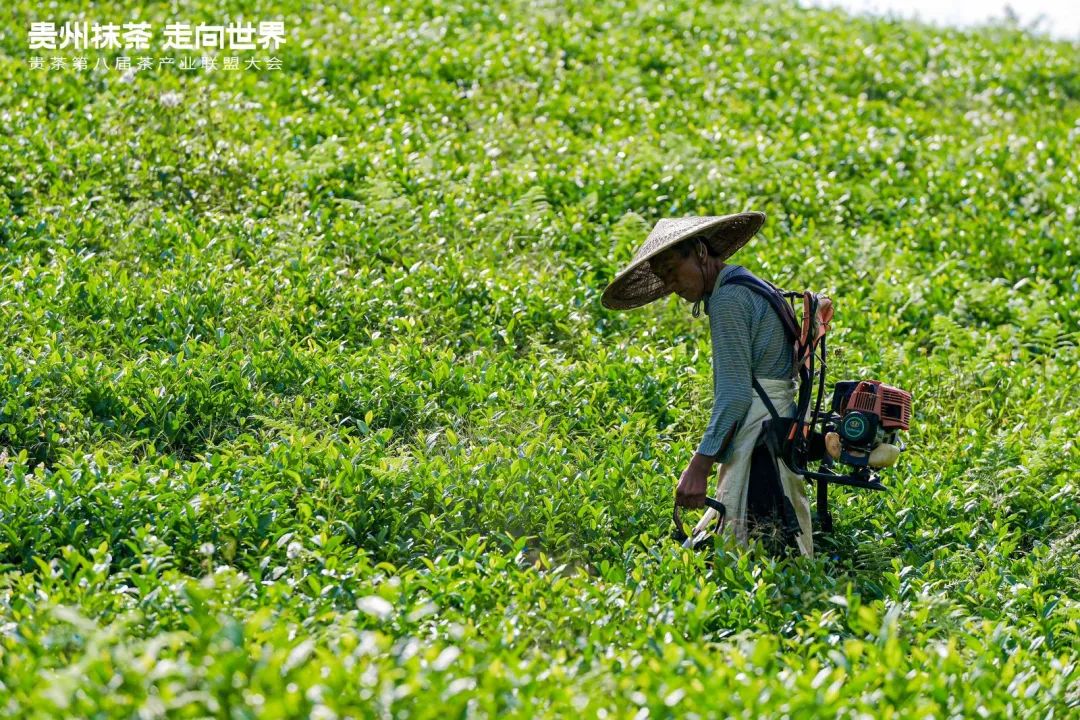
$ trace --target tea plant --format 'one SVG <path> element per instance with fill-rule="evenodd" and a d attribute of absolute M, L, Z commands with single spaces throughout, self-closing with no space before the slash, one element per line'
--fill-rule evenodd
<path fill-rule="evenodd" d="M 1001 26 L 963 32 L 774 3 L 639 2 L 566 5 L 552 2 L 115 3 L 91 17 L 80 3 L 15 1 L 0 28 L 0 611 L 0 713 L 13 717 L 1049 717 L 1073 716 L 1080 705 L 1080 539 L 1078 174 L 1080 91 L 1077 47 Z M 701 437 L 711 405 L 709 332 L 676 297 L 621 314 L 602 309 L 598 296 L 659 217 L 764 210 L 764 230 L 732 260 L 783 286 L 824 290 L 836 303 L 830 379 L 878 378 L 914 392 L 914 423 L 885 493 L 834 490 L 835 528 L 812 561 L 727 545 L 691 556 L 669 540 L 673 486 Z M 281 70 L 31 70 L 26 38 L 31 21 L 224 22 L 229 12 L 286 23 Z"/>

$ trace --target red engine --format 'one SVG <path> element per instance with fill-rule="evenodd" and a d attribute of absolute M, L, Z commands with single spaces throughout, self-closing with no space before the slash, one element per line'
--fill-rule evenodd
<path fill-rule="evenodd" d="M 838 412 L 842 417 L 849 411 L 858 411 L 877 416 L 882 430 L 908 430 L 910 421 L 912 397 L 911 393 L 885 384 L 879 381 L 860 381 L 847 397 L 842 400 Z"/>
<path fill-rule="evenodd" d="M 912 395 L 907 391 L 873 380 L 838 382 L 834 390 L 831 420 L 826 424 L 825 449 L 833 458 L 855 467 L 883 467 L 893 464 L 903 447 L 898 441 L 899 431 L 908 431 L 911 415 Z"/>

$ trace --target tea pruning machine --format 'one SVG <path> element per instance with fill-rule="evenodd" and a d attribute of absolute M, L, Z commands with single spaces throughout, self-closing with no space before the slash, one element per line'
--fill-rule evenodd
<path fill-rule="evenodd" d="M 826 379 L 826 336 L 834 312 L 829 297 L 808 291 L 800 293 L 781 290 L 768 282 L 752 276 L 736 276 L 727 282 L 742 284 L 766 298 L 781 319 L 788 339 L 793 345 L 799 380 L 795 417 L 781 417 L 755 377 L 752 384 L 771 416 L 763 424 L 765 443 L 770 453 L 795 473 L 816 484 L 816 504 L 819 526 L 827 532 L 832 530 L 832 518 L 828 508 L 828 488 L 830 484 L 873 490 L 886 490 L 877 471 L 894 465 L 905 447 L 898 434 L 909 429 L 912 400 L 911 393 L 877 380 L 841 381 L 834 384 L 828 409 L 823 408 Z M 685 547 L 698 549 L 711 533 L 707 528 L 691 536 L 686 533 L 676 505 L 672 516 L 675 524 L 674 538 Z M 726 513 L 724 505 L 714 498 L 707 497 L 704 504 L 717 520 L 713 530 L 719 530 Z M 802 299 L 802 324 L 795 320 L 795 305 Z"/>

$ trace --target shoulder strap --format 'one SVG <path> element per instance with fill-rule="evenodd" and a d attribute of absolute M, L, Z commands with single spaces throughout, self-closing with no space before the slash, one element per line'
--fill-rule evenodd
<path fill-rule="evenodd" d="M 787 339 L 792 349 L 793 365 L 797 371 L 800 365 L 799 351 L 801 338 L 801 331 L 795 317 L 794 310 L 785 298 L 790 297 L 797 297 L 798 293 L 790 293 L 782 291 L 774 285 L 751 274 L 737 274 L 727 279 L 724 284 L 728 283 L 746 286 L 752 291 L 764 297 L 780 318 Z"/>
<path fill-rule="evenodd" d="M 797 293 L 784 292 L 771 283 L 749 274 L 741 274 L 730 277 L 724 284 L 731 283 L 745 286 L 765 298 L 777 314 L 780 319 L 793 354 L 794 365 L 800 377 L 800 387 L 796 418 L 802 417 L 809 400 L 810 383 L 806 382 L 807 376 L 806 369 L 800 365 L 798 351 L 801 341 L 802 332 L 796 320 L 794 311 L 787 298 L 802 297 Z M 756 377 L 752 373 L 752 385 L 772 418 L 777 432 L 785 432 L 792 419 L 780 417 L 778 412 Z M 786 461 L 793 435 L 789 435 L 781 448 L 777 448 Z"/>
<path fill-rule="evenodd" d="M 772 418 L 778 425 L 781 423 L 781 419 L 776 409 L 768 395 L 757 379 L 756 376 L 752 375 L 752 383 L 753 387 L 759 396 Z"/>
<path fill-rule="evenodd" d="M 793 344 L 800 339 L 801 333 L 795 318 L 794 312 L 789 303 L 784 298 L 782 291 L 772 284 L 753 275 L 737 274 L 725 280 L 724 284 L 733 284 L 746 286 L 766 299 L 777 313 L 780 318 L 789 341 Z"/>
<path fill-rule="evenodd" d="M 802 423 L 811 401 L 815 351 L 820 347 L 821 367 L 817 373 L 819 377 L 818 399 L 813 418 L 818 418 L 824 391 L 825 377 L 825 339 L 833 313 L 831 298 L 811 292 L 800 293 L 786 292 L 753 275 L 734 275 L 725 282 L 743 285 L 765 297 L 781 319 L 786 334 L 794 349 L 795 363 L 800 380 L 800 386 L 795 417 L 786 439 L 775 438 L 776 446 L 773 451 L 786 465 L 793 454 L 797 431 L 809 429 Z M 825 532 L 832 531 L 832 517 L 828 510 L 827 490 L 829 485 L 824 478 L 817 478 L 816 502 L 819 519 Z M 752 376 L 753 385 L 778 428 L 786 427 L 757 378 Z M 795 319 L 794 310 L 787 300 L 803 299 L 803 321 L 801 329 Z"/>

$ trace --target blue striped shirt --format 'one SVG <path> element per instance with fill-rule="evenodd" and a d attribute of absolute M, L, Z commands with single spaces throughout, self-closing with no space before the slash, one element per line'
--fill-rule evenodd
<path fill-rule="evenodd" d="M 717 457 L 728 434 L 743 419 L 751 404 L 754 392 L 750 373 L 760 378 L 784 378 L 794 376 L 792 348 L 785 335 L 781 320 L 766 299 L 747 287 L 739 285 L 724 285 L 726 280 L 736 274 L 753 274 L 742 266 L 729 264 L 722 269 L 704 307 L 709 317 L 712 349 L 713 379 L 713 406 L 710 420 L 697 452 Z M 730 461 L 732 444 L 729 440 L 718 460 L 722 463 Z"/>

